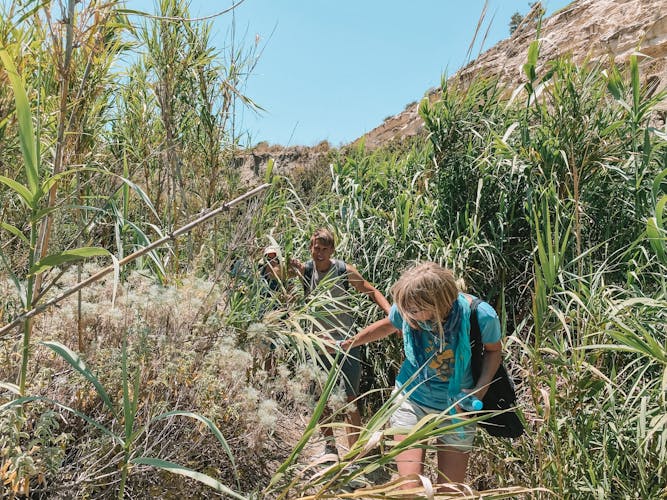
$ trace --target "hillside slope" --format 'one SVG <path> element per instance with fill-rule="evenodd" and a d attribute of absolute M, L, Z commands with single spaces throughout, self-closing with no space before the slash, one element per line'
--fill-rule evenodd
<path fill-rule="evenodd" d="M 576 0 L 542 22 L 539 64 L 544 65 L 560 56 L 571 55 L 577 63 L 586 60 L 605 62 L 611 59 L 621 66 L 634 53 L 641 53 L 641 72 L 643 80 L 660 89 L 667 87 L 667 0 Z M 466 82 L 479 75 L 497 76 L 510 88 L 518 87 L 524 80 L 522 66 L 526 62 L 529 45 L 535 39 L 541 5 L 537 3 L 510 37 L 500 42 L 458 71 L 450 80 Z M 328 153 L 328 145 L 321 144 L 316 147 L 267 145 L 263 144 L 241 154 L 239 159 L 244 171 L 243 179 L 249 181 L 263 172 L 269 159 L 275 159 L 275 172 L 284 173 L 315 166 Z M 367 149 L 374 149 L 395 140 L 400 140 L 417 134 L 423 129 L 423 122 L 418 113 L 419 99 L 402 112 L 387 119 L 380 125 L 352 143 L 363 140 Z M 433 87 L 424 94 L 433 100 L 438 97 L 439 89 Z M 663 111 L 667 111 L 667 103 L 663 103 Z"/>
<path fill-rule="evenodd" d="M 624 64 L 631 54 L 638 52 L 644 55 L 641 66 L 642 78 L 659 88 L 667 87 L 667 0 L 575 0 L 569 5 L 542 22 L 539 64 L 543 65 L 559 56 L 570 55 L 579 63 L 587 59 L 603 62 L 612 58 L 616 64 Z M 511 88 L 518 86 L 524 81 L 522 66 L 526 62 L 529 45 L 536 38 L 537 20 L 540 6 L 536 4 L 512 36 L 483 53 L 476 59 L 457 72 L 451 79 L 466 82 L 479 75 L 496 75 Z M 392 140 L 414 135 L 422 129 L 423 123 L 418 114 L 418 101 L 363 136 L 367 148 L 374 149 Z M 432 99 L 437 98 L 439 89 L 430 89 L 425 95 Z"/>

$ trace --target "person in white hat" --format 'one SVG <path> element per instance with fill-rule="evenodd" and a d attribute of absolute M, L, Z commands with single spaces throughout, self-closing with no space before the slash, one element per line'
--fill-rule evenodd
<path fill-rule="evenodd" d="M 262 279 L 265 279 L 270 290 L 275 291 L 279 289 L 281 283 L 285 278 L 281 263 L 282 259 L 280 248 L 272 245 L 265 248 L 263 252 L 263 264 L 261 270 Z"/>

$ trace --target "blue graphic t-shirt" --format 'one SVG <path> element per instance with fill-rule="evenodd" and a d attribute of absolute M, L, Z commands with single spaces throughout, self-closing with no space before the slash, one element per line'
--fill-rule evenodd
<path fill-rule="evenodd" d="M 412 362 L 406 358 L 403 363 L 396 379 L 397 386 L 405 393 L 412 391 L 409 398 L 422 405 L 439 410 L 443 410 L 452 404 L 449 398 L 449 380 L 454 370 L 455 356 L 455 350 L 450 339 L 445 338 L 442 346 L 438 334 L 411 328 L 403 319 L 395 304 L 391 307 L 389 318 L 392 324 L 406 335 L 412 335 L 416 361 Z M 477 315 L 481 333 L 482 343 L 486 344 L 498 342 L 501 337 L 500 323 L 495 310 L 485 302 L 479 302 L 477 309 Z M 462 376 L 461 388 L 469 389 L 474 386 L 472 372 L 469 368 Z"/>

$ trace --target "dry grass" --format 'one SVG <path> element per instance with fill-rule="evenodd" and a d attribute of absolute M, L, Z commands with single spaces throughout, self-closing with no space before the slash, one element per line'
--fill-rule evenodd
<path fill-rule="evenodd" d="M 308 389 L 313 379 L 322 376 L 308 364 L 288 363 L 285 347 L 269 350 L 267 338 L 271 333 L 271 325 L 255 323 L 242 333 L 224 325 L 224 311 L 218 310 L 226 285 L 198 279 L 185 279 L 177 286 L 160 286 L 138 274 L 131 274 L 119 290 L 115 305 L 111 305 L 111 280 L 95 284 L 84 291 L 81 320 L 86 348 L 82 356 L 116 402 L 121 398 L 121 349 L 124 336 L 128 335 L 130 366 L 140 369 L 140 392 L 137 424 L 140 434 L 137 443 L 141 453 L 173 461 L 206 473 L 232 487 L 235 483 L 234 471 L 239 470 L 242 491 L 258 490 L 267 482 L 277 464 L 283 461 L 300 435 L 314 402 Z M 40 472 L 43 483 L 37 484 L 38 475 L 33 476 L 32 487 L 53 495 L 62 488 L 79 496 L 89 494 L 112 495 L 118 479 L 117 470 L 120 454 L 108 437 L 101 435 L 74 415 L 57 408 L 56 425 L 39 445 L 23 452 L 38 461 L 45 450 L 62 446 L 66 457 L 51 474 Z M 37 318 L 34 333 L 35 345 L 28 375 L 29 393 L 58 401 L 114 428 L 119 426 L 105 410 L 92 386 L 49 350 L 39 345 L 39 341 L 56 340 L 76 350 L 77 338 L 76 300 L 69 300 Z M 133 496 L 144 490 L 176 496 L 179 491 L 206 491 L 179 477 L 169 479 L 162 473 L 137 466 L 132 472 L 127 492 Z M 153 415 L 175 409 L 194 411 L 215 421 L 235 454 L 236 465 L 232 465 L 219 445 L 207 431 L 187 420 L 172 418 L 159 425 L 146 425 Z M 0 380 L 15 380 L 18 363 L 17 337 L 5 338 L 0 346 L 4 361 L 0 367 Z M 279 360 L 271 376 L 264 369 L 264 361 L 270 354 Z M 37 418 L 44 404 L 28 409 L 28 419 Z M 2 296 L 11 297 L 10 283 L 2 280 Z M 63 287 L 75 280 L 74 272 L 64 275 Z M 3 460 L 11 459 L 11 454 L 3 447 Z M 22 447 L 28 442 L 23 438 L 18 445 Z"/>

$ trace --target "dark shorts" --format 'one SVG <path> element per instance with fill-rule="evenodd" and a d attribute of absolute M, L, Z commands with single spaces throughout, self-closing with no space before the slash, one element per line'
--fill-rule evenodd
<path fill-rule="evenodd" d="M 340 375 L 344 382 L 346 395 L 350 398 L 354 398 L 358 397 L 361 377 L 361 364 L 360 360 L 361 352 L 361 347 L 356 347 L 347 352 L 347 355 L 342 355 L 338 358 L 338 362 L 342 364 Z M 331 369 L 331 362 L 325 355 L 320 356 L 321 366 L 328 371 Z M 330 355 L 333 357 L 336 355 Z"/>

